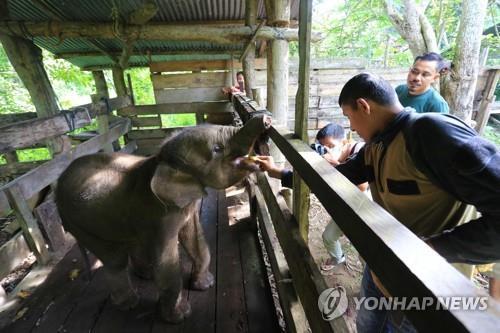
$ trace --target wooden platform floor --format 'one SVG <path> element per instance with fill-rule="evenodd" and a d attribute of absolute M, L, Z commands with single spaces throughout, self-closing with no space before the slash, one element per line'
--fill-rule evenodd
<path fill-rule="evenodd" d="M 249 219 L 243 219 L 234 225 L 229 225 L 225 191 L 210 191 L 208 196 L 203 200 L 201 218 L 207 240 L 212 254 L 211 271 L 216 278 L 216 286 L 204 292 L 183 289 L 191 303 L 192 315 L 180 325 L 171 325 L 163 322 L 156 314 L 158 292 L 152 282 L 133 278 L 142 298 L 138 307 L 129 311 L 120 311 L 111 304 L 108 289 L 103 279 L 102 269 L 99 262 L 95 261 L 91 281 L 84 280 L 81 255 L 75 246 L 54 269 L 47 279 L 26 302 L 22 308 L 28 308 L 22 317 L 3 329 L 2 332 L 107 332 L 184 332 L 188 333 L 204 332 L 279 332 L 280 330 L 255 230 Z M 184 255 L 182 259 L 184 284 L 185 288 L 189 285 L 192 264 Z M 81 273 L 73 280 L 69 279 L 74 269 L 79 269 Z"/>

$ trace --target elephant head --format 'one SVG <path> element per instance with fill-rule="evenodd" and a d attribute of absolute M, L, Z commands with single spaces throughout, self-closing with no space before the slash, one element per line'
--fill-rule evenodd
<path fill-rule="evenodd" d="M 183 207 L 198 197 L 203 195 L 205 186 L 217 189 L 223 189 L 233 185 L 248 175 L 250 171 L 255 171 L 258 167 L 245 156 L 250 153 L 256 140 L 270 125 L 271 121 L 269 117 L 263 115 L 251 119 L 241 128 L 229 126 L 206 125 L 185 129 L 165 140 L 157 157 L 159 163 L 151 182 L 151 187 L 157 198 L 165 204 L 172 203 L 179 207 Z"/>

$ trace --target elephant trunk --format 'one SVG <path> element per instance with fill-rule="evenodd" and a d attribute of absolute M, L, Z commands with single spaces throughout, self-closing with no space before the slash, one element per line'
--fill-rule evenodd
<path fill-rule="evenodd" d="M 241 156 L 247 155 L 250 151 L 258 137 L 267 129 L 271 126 L 271 118 L 265 115 L 261 115 L 252 118 L 233 136 L 230 142 L 231 154 L 236 157 Z"/>

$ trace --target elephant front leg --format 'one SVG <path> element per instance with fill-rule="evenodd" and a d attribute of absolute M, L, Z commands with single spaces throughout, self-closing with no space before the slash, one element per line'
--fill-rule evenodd
<path fill-rule="evenodd" d="M 192 219 L 188 221 L 184 227 L 181 230 L 179 234 L 180 241 L 183 246 L 193 261 L 194 265 L 193 277 L 191 281 L 191 288 L 198 290 L 206 290 L 214 285 L 214 276 L 209 272 L 210 258 L 210 253 L 203 234 L 203 230 L 199 220 L 199 205 L 195 205 L 195 212 Z"/>
<path fill-rule="evenodd" d="M 180 267 L 178 246 L 177 241 L 177 236 L 175 239 L 171 239 L 163 248 L 159 257 L 158 264 L 154 269 L 154 275 L 155 281 L 160 291 L 160 315 L 165 321 L 173 323 L 179 323 L 189 316 L 191 312 L 190 304 L 182 295 L 182 273 Z"/>

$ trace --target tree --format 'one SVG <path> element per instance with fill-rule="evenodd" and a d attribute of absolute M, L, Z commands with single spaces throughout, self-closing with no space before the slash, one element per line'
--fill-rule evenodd
<path fill-rule="evenodd" d="M 442 80 L 441 93 L 448 102 L 453 113 L 468 123 L 471 123 L 473 101 L 479 67 L 479 54 L 482 34 L 488 1 L 484 0 L 463 1 L 460 10 L 460 22 L 453 54 L 452 66 L 449 75 Z M 439 52 L 438 44 L 442 39 L 443 28 L 440 28 L 440 38 L 436 39 L 436 34 L 424 13 L 430 1 L 424 1 L 419 5 L 413 0 L 404 0 L 398 11 L 393 1 L 385 0 L 384 3 L 387 13 L 396 29 L 408 43 L 414 56 L 427 52 Z M 443 0 L 440 0 L 440 8 L 439 21 L 442 21 Z"/>

